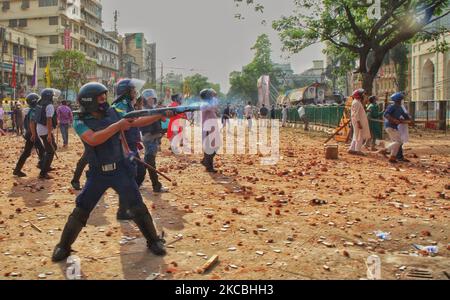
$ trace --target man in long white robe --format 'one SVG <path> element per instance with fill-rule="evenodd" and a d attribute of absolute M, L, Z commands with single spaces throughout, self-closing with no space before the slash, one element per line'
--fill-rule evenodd
<path fill-rule="evenodd" d="M 351 110 L 351 117 L 353 129 L 353 136 L 351 144 L 348 153 L 351 154 L 361 155 L 365 155 L 361 150 L 365 140 L 370 139 L 371 135 L 370 131 L 369 124 L 366 112 L 362 103 L 363 100 L 364 90 L 360 89 L 353 93 L 353 99 Z"/>

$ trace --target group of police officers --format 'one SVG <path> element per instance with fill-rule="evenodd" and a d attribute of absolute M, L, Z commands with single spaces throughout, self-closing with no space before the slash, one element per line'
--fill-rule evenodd
<path fill-rule="evenodd" d="M 169 191 L 159 181 L 156 169 L 156 156 L 160 146 L 162 134 L 161 121 L 174 116 L 172 111 L 166 111 L 162 114 L 145 116 L 137 118 L 124 118 L 126 114 L 134 110 L 139 96 L 136 79 L 123 79 L 116 86 L 117 97 L 111 106 L 107 101 L 108 90 L 103 84 L 93 82 L 86 84 L 80 89 L 77 99 L 80 109 L 74 115 L 73 127 L 83 143 L 85 150 L 77 164 L 71 184 L 76 190 L 81 190 L 80 178 L 86 165 L 90 165 L 86 175 L 86 182 L 81 192 L 76 198 L 76 206 L 68 218 L 59 241 L 54 250 L 52 257 L 53 262 L 65 260 L 71 254 L 71 246 L 86 223 L 90 214 L 107 189 L 113 188 L 119 196 L 119 208 L 117 214 L 118 220 L 133 220 L 147 241 L 148 248 L 156 255 L 165 255 L 164 238 L 158 234 L 149 211 L 143 200 L 139 188 L 144 181 L 147 168 L 139 162 L 139 145 L 143 142 L 145 150 L 144 161 L 151 166 L 148 170 L 154 192 L 165 192 Z M 51 165 L 57 147 L 52 132 L 57 126 L 53 104 L 60 94 L 59 90 L 46 88 L 39 95 L 32 93 L 25 98 L 29 108 L 25 118 L 25 146 L 13 172 L 14 176 L 25 177 L 22 168 L 35 147 L 39 157 L 38 166 L 41 170 L 39 177 L 43 179 L 52 179 L 48 174 L 52 169 Z M 200 92 L 201 100 L 212 105 L 203 113 L 207 119 L 208 111 L 216 111 L 217 95 L 213 89 L 205 89 Z M 150 89 L 142 91 L 143 108 L 148 109 L 156 108 L 158 104 L 156 92 Z M 213 159 L 217 147 L 204 152 L 202 163 L 208 172 L 216 172 L 213 166 Z M 215 129 L 209 128 L 204 135 L 206 139 Z"/>

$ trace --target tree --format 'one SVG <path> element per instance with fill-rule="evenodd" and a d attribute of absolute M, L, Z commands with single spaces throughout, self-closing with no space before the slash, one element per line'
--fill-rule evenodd
<path fill-rule="evenodd" d="M 380 0 L 382 14 L 377 18 L 369 18 L 368 14 L 373 7 L 372 1 L 339 0 L 293 0 L 297 8 L 294 15 L 282 18 L 273 22 L 272 27 L 278 32 L 283 44 L 283 49 L 293 53 L 297 53 L 307 47 L 318 42 L 326 42 L 332 44 L 338 50 L 356 56 L 359 62 L 355 72 L 361 74 L 364 88 L 370 93 L 372 92 L 373 81 L 376 76 L 386 54 L 397 45 L 410 41 L 416 37 L 423 39 L 433 39 L 438 40 L 442 33 L 448 32 L 448 28 L 441 28 L 429 31 L 430 24 L 450 13 L 447 8 L 450 2 L 449 0 Z M 436 48 L 437 52 L 448 48 L 446 42 L 440 42 Z M 246 4 L 259 5 L 250 0 Z M 243 0 L 233 0 L 238 3 Z M 369 61 L 371 55 L 374 60 Z"/>
<path fill-rule="evenodd" d="M 201 90 L 205 89 L 206 88 L 213 88 L 218 94 L 219 98 L 223 97 L 223 95 L 220 90 L 220 85 L 218 84 L 212 83 L 208 81 L 208 77 L 202 75 L 197 73 L 196 75 L 186 77 L 183 84 L 183 89 L 185 94 L 188 94 L 195 97 L 199 95 Z"/>
<path fill-rule="evenodd" d="M 277 77 L 278 73 L 274 68 L 271 59 L 271 44 L 269 38 L 266 34 L 258 36 L 256 43 L 251 49 L 255 51 L 255 55 L 251 63 L 243 67 L 242 72 L 235 71 L 230 74 L 230 82 L 231 86 L 228 95 L 231 98 L 241 98 L 247 101 L 252 101 L 255 105 L 258 98 L 257 80 L 263 75 L 269 75 L 274 86 L 278 86 Z"/>
<path fill-rule="evenodd" d="M 51 59 L 50 68 L 52 76 L 52 86 L 66 92 L 66 98 L 69 90 L 70 89 L 78 90 L 79 87 L 88 82 L 88 75 L 93 73 L 96 68 L 96 63 L 86 59 L 85 53 L 73 50 L 59 50 L 54 53 Z"/>

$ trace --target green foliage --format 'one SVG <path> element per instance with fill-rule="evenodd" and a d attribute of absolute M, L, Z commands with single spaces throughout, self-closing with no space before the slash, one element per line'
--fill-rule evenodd
<path fill-rule="evenodd" d="M 51 59 L 50 68 L 52 76 L 52 86 L 63 91 L 70 89 L 77 90 L 84 84 L 88 82 L 88 75 L 93 73 L 96 68 L 96 63 L 86 59 L 85 54 L 81 52 L 73 50 L 59 50 L 54 53 Z"/>
<path fill-rule="evenodd" d="M 230 82 L 231 86 L 228 95 L 229 98 L 240 98 L 246 101 L 251 101 L 256 104 L 258 97 L 257 80 L 263 75 L 269 75 L 273 86 L 278 86 L 277 77 L 278 71 L 274 70 L 272 61 L 271 60 L 271 44 L 269 38 L 266 34 L 258 36 L 256 43 L 251 49 L 255 51 L 255 55 L 252 61 L 248 65 L 244 66 L 241 72 L 233 71 L 235 72 L 230 73 Z"/>
<path fill-rule="evenodd" d="M 197 73 L 196 75 L 186 77 L 184 80 L 184 84 L 185 92 L 187 92 L 192 96 L 198 96 L 201 90 L 205 89 L 206 88 L 213 88 L 218 94 L 219 98 L 220 98 L 224 97 L 220 90 L 220 84 L 210 83 L 208 77 L 207 77 Z"/>
<path fill-rule="evenodd" d="M 344 0 L 293 0 L 296 7 L 292 16 L 284 16 L 273 22 L 272 27 L 278 32 L 283 44 L 283 49 L 292 53 L 297 53 L 309 46 L 319 42 L 326 42 L 332 44 L 337 48 L 331 51 L 343 51 L 345 59 L 357 57 L 360 62 L 356 72 L 361 73 L 363 80 L 363 85 L 370 93 L 372 89 L 372 83 L 381 65 L 386 54 L 397 45 L 410 41 L 417 35 L 426 31 L 428 25 L 450 13 L 448 7 L 450 0 L 381 0 L 381 16 L 369 18 L 368 11 L 373 3 L 366 1 Z M 433 50 L 440 51 L 448 50 L 448 45 L 441 41 Z M 336 72 L 341 72 L 350 66 L 344 64 L 343 68 Z M 246 4 L 255 5 L 252 0 Z M 439 34 L 434 33 L 434 38 Z M 433 38 L 433 33 L 428 35 Z M 238 0 L 234 2 L 243 2 Z"/>

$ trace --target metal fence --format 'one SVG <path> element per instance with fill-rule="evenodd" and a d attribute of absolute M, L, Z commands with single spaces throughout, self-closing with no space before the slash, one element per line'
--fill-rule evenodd
<path fill-rule="evenodd" d="M 320 106 L 310 105 L 305 107 L 306 116 L 310 124 L 318 125 L 328 127 L 337 127 L 342 117 L 345 105 L 338 105 Z M 287 121 L 290 123 L 301 123 L 297 108 L 292 108 L 288 110 L 288 116 Z M 281 119 L 282 116 L 281 109 L 276 111 L 276 118 Z"/>
<path fill-rule="evenodd" d="M 450 101 L 429 101 L 425 102 L 411 102 L 406 104 L 411 115 L 417 126 L 427 129 L 443 130 L 447 131 L 450 126 Z M 323 106 L 309 105 L 305 107 L 306 115 L 310 124 L 311 124 L 334 128 L 338 126 L 343 115 L 345 105 L 325 105 Z M 287 123 L 301 123 L 297 108 L 290 108 L 288 111 Z M 276 109 L 276 118 L 281 120 L 282 114 L 280 109 Z M 384 105 L 380 102 L 380 109 L 384 110 Z"/>

